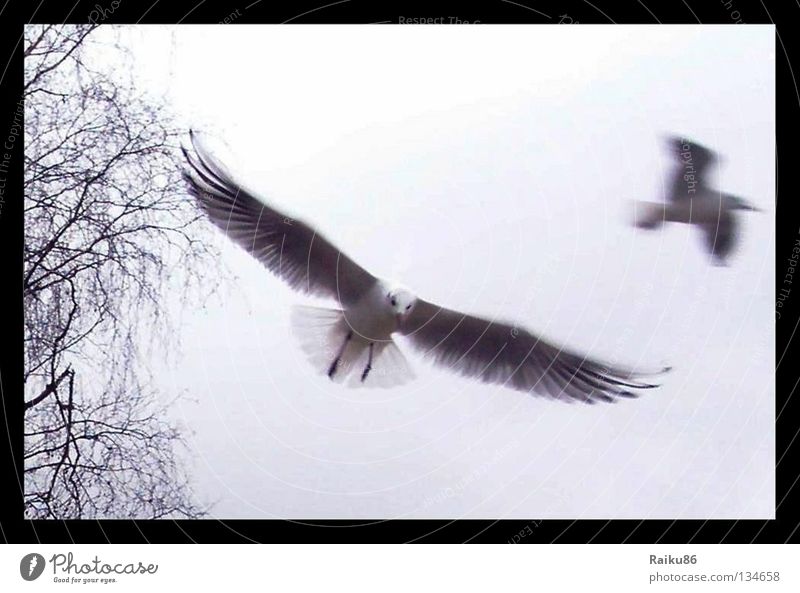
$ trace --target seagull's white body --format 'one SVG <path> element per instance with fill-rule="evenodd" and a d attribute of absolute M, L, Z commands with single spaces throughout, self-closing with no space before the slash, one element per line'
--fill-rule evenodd
<path fill-rule="evenodd" d="M 349 386 L 391 387 L 413 379 L 413 372 L 393 338 L 398 333 L 435 363 L 467 377 L 557 399 L 586 402 L 613 401 L 619 397 L 636 397 L 638 390 L 657 387 L 640 379 L 645 373 L 606 364 L 552 344 L 514 324 L 462 313 L 435 305 L 390 282 L 375 277 L 335 247 L 307 223 L 287 217 L 246 191 L 196 143 L 192 134 L 194 154 L 183 150 L 190 167 L 183 173 L 190 192 L 214 224 L 297 291 L 337 300 L 338 308 L 295 306 L 292 317 L 293 330 L 314 369 L 335 381 L 347 380 Z"/>
<path fill-rule="evenodd" d="M 392 286 L 389 282 L 379 279 L 363 296 L 351 306 L 344 310 L 344 315 L 348 326 L 354 331 L 354 337 L 366 343 L 378 341 L 389 341 L 398 328 L 398 315 L 386 297 Z"/>
<path fill-rule="evenodd" d="M 415 377 L 402 353 L 393 341 L 393 334 L 399 331 L 402 317 L 397 309 L 411 305 L 412 295 L 403 289 L 392 289 L 393 283 L 378 279 L 361 297 L 341 310 L 302 306 L 295 306 L 292 319 L 293 331 L 316 370 L 337 381 L 350 378 L 349 386 L 358 386 L 368 380 L 372 386 L 389 387 L 403 384 Z"/>

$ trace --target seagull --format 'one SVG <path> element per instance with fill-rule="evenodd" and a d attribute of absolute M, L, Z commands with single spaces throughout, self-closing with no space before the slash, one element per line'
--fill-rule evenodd
<path fill-rule="evenodd" d="M 706 181 L 709 168 L 719 161 L 719 156 L 708 148 L 687 139 L 671 136 L 666 140 L 675 162 L 667 203 L 638 202 L 636 209 L 637 215 L 636 226 L 645 229 L 656 229 L 664 222 L 678 222 L 695 225 L 703 232 L 706 247 L 716 265 L 725 265 L 737 242 L 738 222 L 734 210 L 761 211 L 739 197 L 721 192 L 708 186 Z"/>
<path fill-rule="evenodd" d="M 460 312 L 420 299 L 405 287 L 375 277 L 308 224 L 285 215 L 238 184 L 220 163 L 211 157 L 190 130 L 191 148 L 181 147 L 187 163 L 182 172 L 190 194 L 213 224 L 292 288 L 305 294 L 336 300 L 337 308 L 294 306 L 292 313 L 292 329 L 309 361 L 319 374 L 350 386 L 392 387 L 412 380 L 415 374 L 394 339 L 396 333 L 435 363 L 465 377 L 563 401 L 592 403 L 637 397 L 640 391 L 659 386 L 642 378 L 667 372 L 668 367 L 646 372 L 609 365 L 553 344 L 516 325 Z"/>

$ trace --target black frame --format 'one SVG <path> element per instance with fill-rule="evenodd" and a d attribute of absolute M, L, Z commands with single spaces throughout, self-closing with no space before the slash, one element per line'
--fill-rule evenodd
<path fill-rule="evenodd" d="M 0 362 L 0 427 L 8 431 L 8 438 L 0 438 L 0 451 L 5 499 L 0 516 L 0 540 L 10 543 L 201 543 L 389 541 L 394 542 L 647 543 L 780 543 L 800 540 L 800 521 L 794 511 L 800 504 L 800 472 L 790 469 L 800 447 L 800 398 L 793 397 L 800 373 L 794 363 L 800 354 L 796 332 L 800 318 L 798 298 L 787 298 L 776 323 L 776 461 L 776 520 L 694 520 L 668 521 L 610 520 L 463 520 L 291 521 L 287 520 L 25 521 L 22 498 L 22 352 L 23 336 L 21 287 L 23 230 L 21 188 L 23 160 L 22 142 L 15 143 L 3 200 L 0 204 L 0 260 L 6 304 L 0 312 L 2 355 Z M 799 120 L 800 96 L 791 68 L 798 42 L 792 31 L 800 6 L 785 1 L 696 0 L 692 4 L 678 0 L 667 3 L 600 1 L 485 0 L 464 10 L 457 2 L 370 2 L 366 0 L 343 0 L 339 2 L 302 1 L 283 5 L 266 1 L 252 0 L 240 8 L 234 24 L 265 23 L 395 23 L 401 18 L 451 18 L 473 23 L 626 24 L 710 23 L 736 26 L 737 21 L 776 25 L 777 172 L 792 170 L 794 158 L 788 122 Z M 91 0 L 74 3 L 26 3 L 12 0 L 0 12 L 3 33 L 0 37 L 1 132 L 11 127 L 22 81 L 22 28 L 26 22 L 87 22 L 91 15 L 101 23 L 219 23 L 238 9 L 231 4 L 210 0 L 196 7 L 197 0 L 148 3 Z M 785 262 L 799 233 L 800 221 L 791 215 L 796 183 L 792 174 L 777 175 L 776 196 L 786 196 L 776 202 L 776 285 L 784 275 Z"/>

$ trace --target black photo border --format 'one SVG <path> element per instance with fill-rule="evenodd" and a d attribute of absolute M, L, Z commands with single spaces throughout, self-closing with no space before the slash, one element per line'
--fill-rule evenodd
<path fill-rule="evenodd" d="M 131 520 L 33 521 L 24 519 L 22 490 L 23 342 L 22 273 L 23 226 L 21 188 L 24 149 L 19 141 L 14 145 L 0 216 L 0 247 L 1 283 L 5 304 L 0 311 L 0 428 L 0 456 L 4 501 L 0 515 L 0 540 L 9 543 L 142 543 L 419 542 L 632 543 L 781 543 L 800 540 L 798 451 L 800 398 L 794 397 L 800 375 L 797 328 L 800 310 L 797 297 L 787 299 L 776 322 L 776 520 L 768 520 L 506 520 L 385 520 L 361 521 L 233 520 Z M 86 23 L 92 11 L 104 10 L 103 22 L 118 24 L 218 23 L 238 8 L 235 25 L 259 23 L 392 24 L 402 18 L 457 18 L 460 22 L 548 24 L 554 26 L 596 24 L 610 26 L 632 24 L 774 24 L 776 32 L 776 164 L 776 257 L 776 288 L 785 273 L 788 259 L 800 231 L 800 220 L 791 204 L 797 194 L 793 172 L 795 157 L 793 121 L 800 121 L 800 99 L 794 65 L 798 42 L 793 30 L 800 18 L 798 2 L 755 0 L 592 1 L 484 0 L 467 4 L 455 2 L 382 2 L 362 0 L 276 2 L 265 0 L 246 0 L 239 4 L 209 0 L 142 2 L 116 0 L 114 11 L 108 11 L 111 0 L 25 2 L 10 0 L 0 8 L 0 119 L 0 137 L 5 137 L 18 106 L 22 77 L 22 27 L 27 23 Z"/>

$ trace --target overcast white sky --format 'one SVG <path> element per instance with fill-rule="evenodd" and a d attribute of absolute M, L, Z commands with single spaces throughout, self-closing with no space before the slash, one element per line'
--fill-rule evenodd
<path fill-rule="evenodd" d="M 226 265 L 239 279 L 204 309 L 183 311 L 184 356 L 161 376 L 165 392 L 186 391 L 195 401 L 184 401 L 174 412 L 189 429 L 197 493 L 220 518 L 468 517 L 605 518 L 768 518 L 774 514 L 774 34 L 772 26 L 611 26 L 342 27 L 185 26 L 135 28 L 122 35 L 136 56 L 141 86 L 168 99 L 185 124 L 212 133 L 212 145 L 244 184 L 259 191 L 274 205 L 317 225 L 339 247 L 375 274 L 399 280 L 425 298 L 470 312 L 512 319 L 536 333 L 599 357 L 629 364 L 675 366 L 662 388 L 616 405 L 568 405 L 466 380 L 432 368 L 404 347 L 419 379 L 394 390 L 348 390 L 312 373 L 289 330 L 290 305 L 314 302 L 295 293 L 215 232 Z M 649 234 L 630 227 L 630 200 L 660 200 L 672 164 L 662 142 L 667 133 L 684 134 L 725 155 L 715 181 L 721 189 L 746 197 L 767 212 L 746 215 L 740 248 L 728 268 L 711 266 L 697 232 L 677 224 Z"/>

